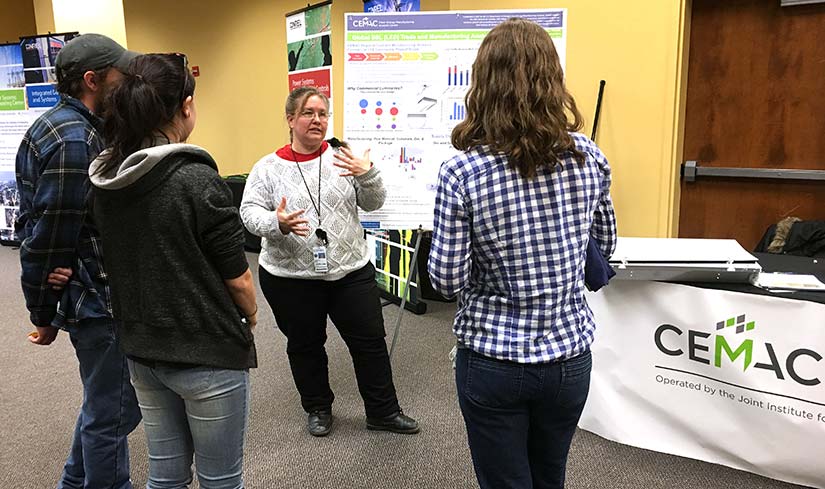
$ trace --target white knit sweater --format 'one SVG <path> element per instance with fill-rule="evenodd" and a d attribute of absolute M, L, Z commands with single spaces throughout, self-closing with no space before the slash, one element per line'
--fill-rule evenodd
<path fill-rule="evenodd" d="M 383 205 L 386 193 L 379 170 L 375 167 L 359 177 L 340 177 L 343 170 L 332 165 L 334 150 L 328 146 L 321 156 L 321 227 L 328 235 L 327 256 L 329 272 L 315 273 L 313 249 L 319 242 L 314 234 L 319 225 L 316 209 L 318 202 L 319 158 L 301 162 L 282 158 L 275 152 L 261 158 L 254 166 L 247 180 L 240 211 L 242 220 L 249 231 L 263 238 L 258 264 L 271 274 L 280 277 L 307 279 L 337 280 L 365 265 L 369 258 L 366 240 L 358 216 L 357 206 L 366 211 L 377 210 Z M 304 216 L 309 222 L 310 236 L 303 237 L 290 233 L 284 236 L 279 229 L 276 210 L 282 198 L 286 197 L 288 214 L 304 208 Z"/>

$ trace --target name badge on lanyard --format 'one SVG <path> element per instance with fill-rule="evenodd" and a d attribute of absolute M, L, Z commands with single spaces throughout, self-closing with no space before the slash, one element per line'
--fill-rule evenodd
<path fill-rule="evenodd" d="M 313 246 L 314 264 L 314 269 L 316 273 L 328 273 L 329 269 L 328 266 L 327 253 L 327 249 L 325 245 L 320 244 L 314 247 Z"/>

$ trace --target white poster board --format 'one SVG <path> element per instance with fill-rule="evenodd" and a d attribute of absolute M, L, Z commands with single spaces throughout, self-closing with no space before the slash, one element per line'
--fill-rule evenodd
<path fill-rule="evenodd" d="M 593 368 L 589 397 L 579 427 L 611 440 L 638 447 L 716 463 L 781 480 L 825 489 L 823 462 L 825 444 L 825 304 L 655 282 L 614 280 L 598 293 L 589 293 L 586 298 L 595 315 L 597 327 L 593 348 Z"/>
<path fill-rule="evenodd" d="M 491 29 L 508 18 L 521 17 L 534 21 L 546 29 L 553 40 L 564 67 L 567 30 L 567 9 L 538 9 L 531 10 L 465 11 L 369 14 L 346 14 L 344 66 L 344 138 L 357 150 L 371 149 L 371 160 L 381 169 L 388 197 L 382 209 L 361 216 L 365 227 L 388 229 L 410 229 L 422 226 L 426 229 L 432 228 L 436 179 L 441 163 L 458 153 L 450 144 L 451 131 L 465 116 L 464 98 L 470 83 L 472 65 L 482 40 Z"/>

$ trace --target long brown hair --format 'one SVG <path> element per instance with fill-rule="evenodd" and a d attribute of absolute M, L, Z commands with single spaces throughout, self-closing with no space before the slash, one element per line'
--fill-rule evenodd
<path fill-rule="evenodd" d="M 465 99 L 467 118 L 457 125 L 452 132 L 452 144 L 457 150 L 466 151 L 477 145 L 489 145 L 493 151 L 506 153 L 510 167 L 526 178 L 534 177 L 538 167 L 554 168 L 565 153 L 571 153 L 581 165 L 585 156 L 577 150 L 569 131 L 579 131 L 583 125 L 582 117 L 564 83 L 564 76 L 556 50 L 548 33 L 538 24 L 519 18 L 512 18 L 503 22 L 490 31 L 481 44 L 472 70 L 471 85 Z"/>

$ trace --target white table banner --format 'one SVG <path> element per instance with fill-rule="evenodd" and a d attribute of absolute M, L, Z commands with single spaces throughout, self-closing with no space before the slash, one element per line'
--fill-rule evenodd
<path fill-rule="evenodd" d="M 802 301 L 644 281 L 614 281 L 600 292 L 586 296 L 596 317 L 597 332 L 593 350 L 594 363 L 589 399 L 579 427 L 620 443 L 724 465 L 781 480 L 825 489 L 825 314 L 825 305 Z"/>

